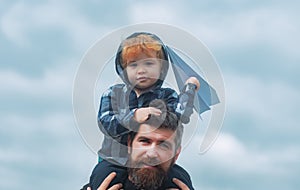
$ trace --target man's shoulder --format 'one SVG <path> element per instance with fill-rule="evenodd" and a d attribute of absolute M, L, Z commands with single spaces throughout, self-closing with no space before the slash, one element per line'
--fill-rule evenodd
<path fill-rule="evenodd" d="M 180 171 L 181 174 L 188 178 L 190 178 L 190 176 L 188 172 L 182 167 L 177 164 L 175 164 L 172 166 L 176 171 Z"/>
<path fill-rule="evenodd" d="M 126 190 L 136 190 L 136 188 L 132 182 L 127 178 L 123 183 L 123 189 Z"/>
<path fill-rule="evenodd" d="M 182 167 L 177 164 L 174 164 L 171 168 L 168 174 L 168 177 L 172 178 L 171 179 L 175 177 L 176 178 L 178 178 L 191 189 L 194 189 L 192 183 L 191 178 L 188 172 Z"/>

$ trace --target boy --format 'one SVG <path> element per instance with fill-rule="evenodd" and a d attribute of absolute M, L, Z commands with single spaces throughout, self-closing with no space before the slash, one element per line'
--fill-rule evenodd
<path fill-rule="evenodd" d="M 174 112 L 177 116 L 185 120 L 181 122 L 187 123 L 192 112 L 195 92 L 200 86 L 199 82 L 194 76 L 188 79 L 182 93 L 179 96 L 173 89 L 161 87 L 166 76 L 169 66 L 168 55 L 164 45 L 158 37 L 152 34 L 146 33 L 134 33 L 122 42 L 118 50 L 115 61 L 117 73 L 124 82 L 124 84 L 117 84 L 111 87 L 102 95 L 100 105 L 98 116 L 98 123 L 100 130 L 104 133 L 105 137 L 101 148 L 98 153 L 99 155 L 99 162 L 95 168 L 90 178 L 90 184 L 93 190 L 96 190 L 108 174 L 114 171 L 117 175 L 111 185 L 118 183 L 127 177 L 127 164 L 128 159 L 127 148 L 127 142 L 128 134 L 132 131 L 137 131 L 140 123 L 142 123 L 154 115 L 158 116 L 162 114 L 161 110 L 151 106 L 152 101 L 158 99 L 163 101 L 170 111 Z M 184 169 L 179 167 L 172 167 L 168 176 L 169 182 L 169 187 L 176 188 L 176 185 L 171 181 L 173 177 L 180 179 L 192 189 L 193 189 L 189 176 L 186 178 L 181 176 L 189 175 Z"/>

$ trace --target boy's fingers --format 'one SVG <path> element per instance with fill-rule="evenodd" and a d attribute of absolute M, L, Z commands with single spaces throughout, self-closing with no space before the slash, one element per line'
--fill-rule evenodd
<path fill-rule="evenodd" d="M 150 113 L 148 114 L 157 115 L 159 116 L 162 112 L 161 111 L 161 110 L 153 107 L 149 107 L 149 109 Z"/>

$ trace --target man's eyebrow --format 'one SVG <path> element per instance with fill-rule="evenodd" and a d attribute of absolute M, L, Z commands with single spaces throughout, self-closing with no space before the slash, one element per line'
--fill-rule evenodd
<path fill-rule="evenodd" d="M 149 139 L 149 138 L 145 136 L 139 136 L 138 135 L 137 140 L 144 139 L 150 140 Z"/>
<path fill-rule="evenodd" d="M 171 147 L 173 146 L 171 142 L 169 141 L 167 140 L 169 139 L 165 139 L 163 140 L 158 140 L 157 142 L 160 144 L 164 143 Z M 139 140 L 150 140 L 152 139 L 146 136 L 138 136 L 136 140 L 138 141 Z"/>

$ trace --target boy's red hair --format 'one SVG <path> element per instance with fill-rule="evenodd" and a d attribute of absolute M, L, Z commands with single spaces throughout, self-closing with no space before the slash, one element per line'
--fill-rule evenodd
<path fill-rule="evenodd" d="M 122 68 L 126 68 L 129 62 L 129 60 L 133 60 L 136 57 L 142 52 L 152 58 L 164 59 L 164 54 L 163 52 L 161 43 L 157 40 L 146 34 L 140 34 L 138 36 L 124 40 L 122 44 L 122 55 L 121 53 L 122 61 Z M 152 56 L 155 55 L 155 57 Z"/>

